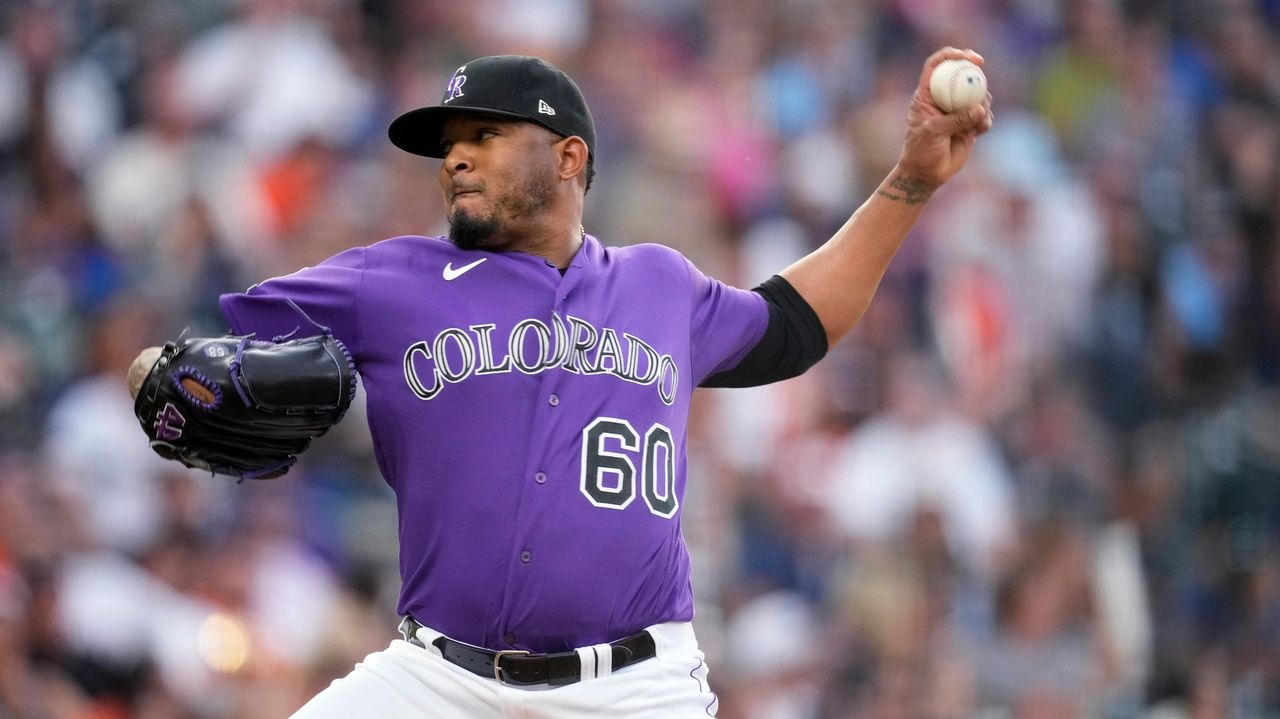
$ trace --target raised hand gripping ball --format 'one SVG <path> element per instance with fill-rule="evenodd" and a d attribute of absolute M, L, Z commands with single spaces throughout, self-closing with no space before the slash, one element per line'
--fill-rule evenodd
<path fill-rule="evenodd" d="M 941 61 L 934 69 L 930 77 L 929 87 L 935 104 L 944 111 L 950 113 L 979 104 L 985 99 L 987 92 L 987 80 L 981 69 L 969 60 L 952 60 Z"/>

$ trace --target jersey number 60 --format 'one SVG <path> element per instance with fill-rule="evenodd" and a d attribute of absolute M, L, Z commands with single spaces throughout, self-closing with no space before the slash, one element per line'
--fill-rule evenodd
<path fill-rule="evenodd" d="M 581 491 L 594 506 L 619 510 L 625 509 L 635 498 L 635 483 L 636 467 L 630 455 L 605 448 L 606 439 L 616 438 L 622 449 L 634 454 L 641 451 L 639 434 L 627 420 L 600 416 L 584 428 Z M 641 458 L 642 492 L 644 500 L 652 514 L 665 518 L 672 518 L 680 505 L 675 490 L 675 452 L 671 430 L 655 422 L 645 433 Z"/>

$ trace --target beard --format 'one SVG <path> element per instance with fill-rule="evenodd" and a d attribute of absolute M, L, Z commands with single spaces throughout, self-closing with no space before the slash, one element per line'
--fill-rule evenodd
<path fill-rule="evenodd" d="M 481 216 L 459 208 L 448 215 L 449 238 L 460 249 L 469 250 L 490 248 L 512 240 L 505 235 L 515 235 L 525 219 L 534 217 L 552 205 L 554 198 L 556 181 L 551 167 L 541 168 L 531 168 L 517 181 L 513 183 L 520 190 L 500 196 L 491 211 Z"/>
<path fill-rule="evenodd" d="M 497 235 L 503 225 L 494 213 L 482 217 L 478 217 L 463 210 L 457 210 L 449 216 L 449 238 L 459 248 L 465 250 L 479 249 L 485 246 L 491 238 Z"/>

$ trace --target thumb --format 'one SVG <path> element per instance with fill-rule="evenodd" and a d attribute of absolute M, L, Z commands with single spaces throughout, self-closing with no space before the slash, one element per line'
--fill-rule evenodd
<path fill-rule="evenodd" d="M 952 136 L 973 132 L 982 128 L 987 118 L 988 110 L 984 105 L 979 104 L 952 112 L 931 117 L 925 123 L 926 129 L 930 134 Z"/>

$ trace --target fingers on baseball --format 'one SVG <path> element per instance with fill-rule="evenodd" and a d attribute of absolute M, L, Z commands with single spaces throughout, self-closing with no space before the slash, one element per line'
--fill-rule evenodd
<path fill-rule="evenodd" d="M 977 130 L 978 134 L 982 134 L 988 131 L 993 127 L 995 119 L 995 114 L 992 105 L 993 99 L 991 93 L 987 92 L 983 103 L 979 106 L 983 111 L 984 115 L 977 122 Z"/>
<path fill-rule="evenodd" d="M 972 133 L 980 134 L 990 128 L 993 116 L 986 104 L 979 105 L 949 113 L 937 115 L 926 120 L 929 131 L 942 135 L 954 136 Z"/>
<path fill-rule="evenodd" d="M 979 66 L 985 65 L 985 59 L 978 53 L 970 49 L 963 49 L 947 46 L 936 51 L 927 58 L 922 69 L 918 85 L 922 88 L 927 90 L 929 86 L 929 80 L 933 70 L 940 63 L 947 60 L 968 60 Z"/>

